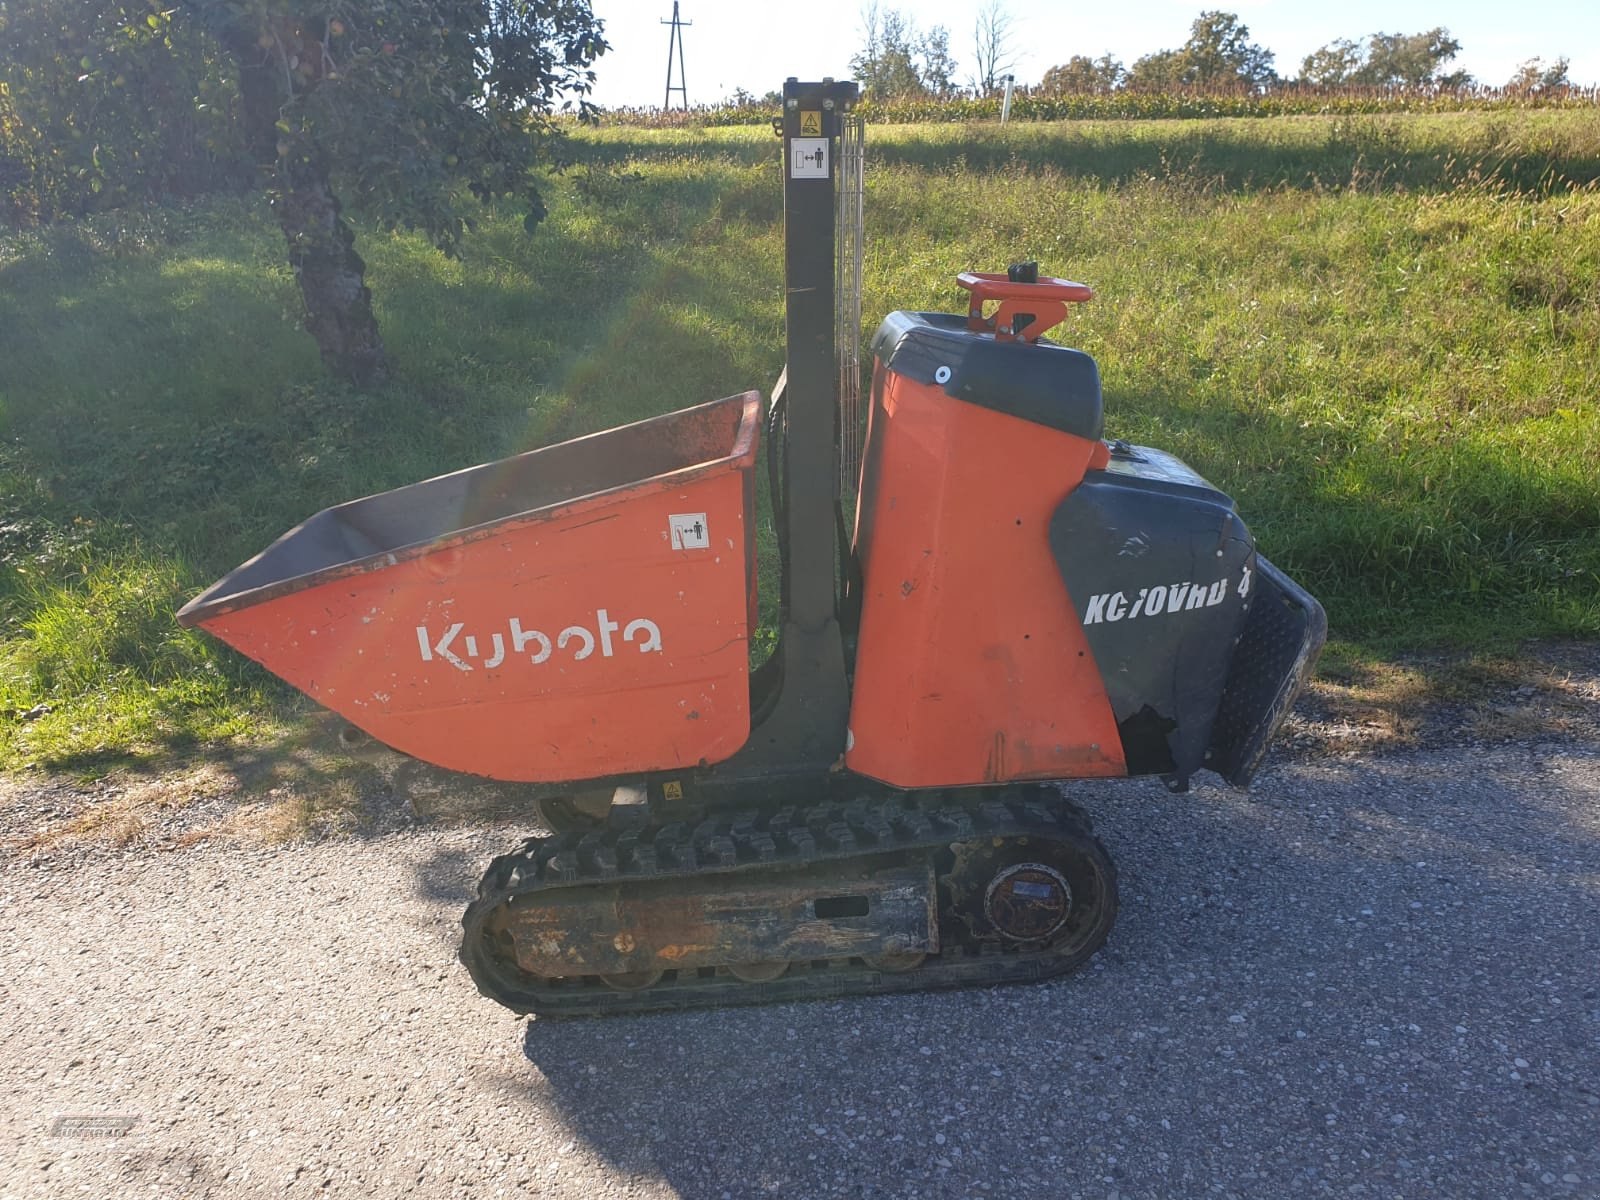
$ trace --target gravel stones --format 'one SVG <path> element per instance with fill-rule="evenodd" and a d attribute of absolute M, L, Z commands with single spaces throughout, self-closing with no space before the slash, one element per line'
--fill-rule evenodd
<path fill-rule="evenodd" d="M 289 847 L 111 851 L 44 872 L 14 858 L 0 866 L 0 1090 L 0 1196 L 305 1195 L 620 1197 L 1414 1197 L 1600 1197 L 1600 750 L 1584 738 L 1281 763 L 1249 795 L 1205 786 L 1180 797 L 1143 783 L 1074 787 L 1122 871 L 1123 915 L 1106 948 L 1078 975 L 1046 985 L 612 1019 L 517 1022 L 477 995 L 454 962 L 459 916 L 483 863 L 514 840 L 513 829 L 415 828 Z M 51 1134 L 57 1117 L 137 1117 L 121 1137 Z"/>

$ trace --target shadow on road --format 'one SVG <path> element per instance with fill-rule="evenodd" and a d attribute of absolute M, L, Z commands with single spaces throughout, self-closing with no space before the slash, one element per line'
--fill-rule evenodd
<path fill-rule="evenodd" d="M 553 1095 L 580 1136 L 620 1172 L 665 1180 L 683 1196 L 1059 1196 L 1342 1193 L 1357 1182 L 1387 1194 L 1512 1195 L 1531 1185 L 1551 1194 L 1579 1194 L 1600 1176 L 1600 1092 L 1591 1075 L 1600 1008 L 1593 971 L 1600 846 L 1592 801 L 1600 794 L 1600 762 L 1594 753 L 1514 747 L 1307 764 L 1276 770 L 1249 796 L 1206 787 L 1179 797 L 1148 786 L 1093 787 L 1082 793 L 1122 870 L 1124 915 L 1108 946 L 1081 975 L 1043 986 L 625 1018 L 530 1022 L 523 1045 L 530 1073 L 483 1081 L 512 1104 Z"/>

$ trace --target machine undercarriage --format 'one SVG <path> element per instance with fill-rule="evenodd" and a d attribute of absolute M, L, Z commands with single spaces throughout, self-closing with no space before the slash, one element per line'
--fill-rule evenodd
<path fill-rule="evenodd" d="M 536 838 L 492 863 L 466 916 L 462 958 L 482 993 L 516 1011 L 548 1014 L 641 1011 L 1038 980 L 1073 970 L 1103 943 L 1116 916 L 1116 872 L 1083 812 L 1050 787 L 1013 786 L 962 794 L 859 794 L 848 800 L 723 811 L 664 824 L 622 806 L 592 831 Z"/>

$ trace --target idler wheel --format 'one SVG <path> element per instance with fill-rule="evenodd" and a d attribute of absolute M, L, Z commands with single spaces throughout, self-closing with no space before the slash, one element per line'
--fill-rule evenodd
<path fill-rule="evenodd" d="M 984 912 L 994 929 L 1007 939 L 1020 942 L 1033 942 L 1047 940 L 1065 925 L 1071 911 L 1072 893 L 1065 877 L 1052 867 L 1038 862 L 1022 862 L 1005 867 L 992 878 L 985 892 Z"/>

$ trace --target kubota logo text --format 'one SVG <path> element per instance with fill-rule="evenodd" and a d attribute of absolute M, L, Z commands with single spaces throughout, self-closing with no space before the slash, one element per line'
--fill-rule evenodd
<path fill-rule="evenodd" d="M 626 626 L 610 618 L 607 609 L 596 610 L 596 626 L 570 625 L 553 638 L 538 629 L 524 629 L 518 617 L 509 618 L 507 633 L 494 632 L 489 635 L 487 652 L 480 654 L 480 638 L 474 634 L 461 635 L 466 625 L 460 622 L 449 625 L 436 638 L 426 625 L 415 628 L 422 661 L 444 660 L 458 670 L 471 671 L 475 665 L 468 659 L 479 659 L 482 667 L 491 670 L 502 665 L 509 655 L 527 655 L 531 664 L 543 664 L 559 652 L 568 652 L 574 662 L 590 658 L 598 647 L 603 657 L 614 657 L 619 647 L 612 636 L 620 631 L 622 644 L 636 644 L 640 653 L 661 652 L 661 632 L 655 622 L 643 618 L 630 621 Z"/>
<path fill-rule="evenodd" d="M 1216 606 L 1224 602 L 1228 593 L 1228 580 L 1224 579 L 1209 585 L 1186 582 L 1141 588 L 1135 597 L 1121 591 L 1097 594 L 1090 598 L 1083 619 L 1084 625 L 1112 622 Z M 1235 590 L 1241 598 L 1247 596 L 1251 585 L 1251 567 L 1246 565 Z"/>

